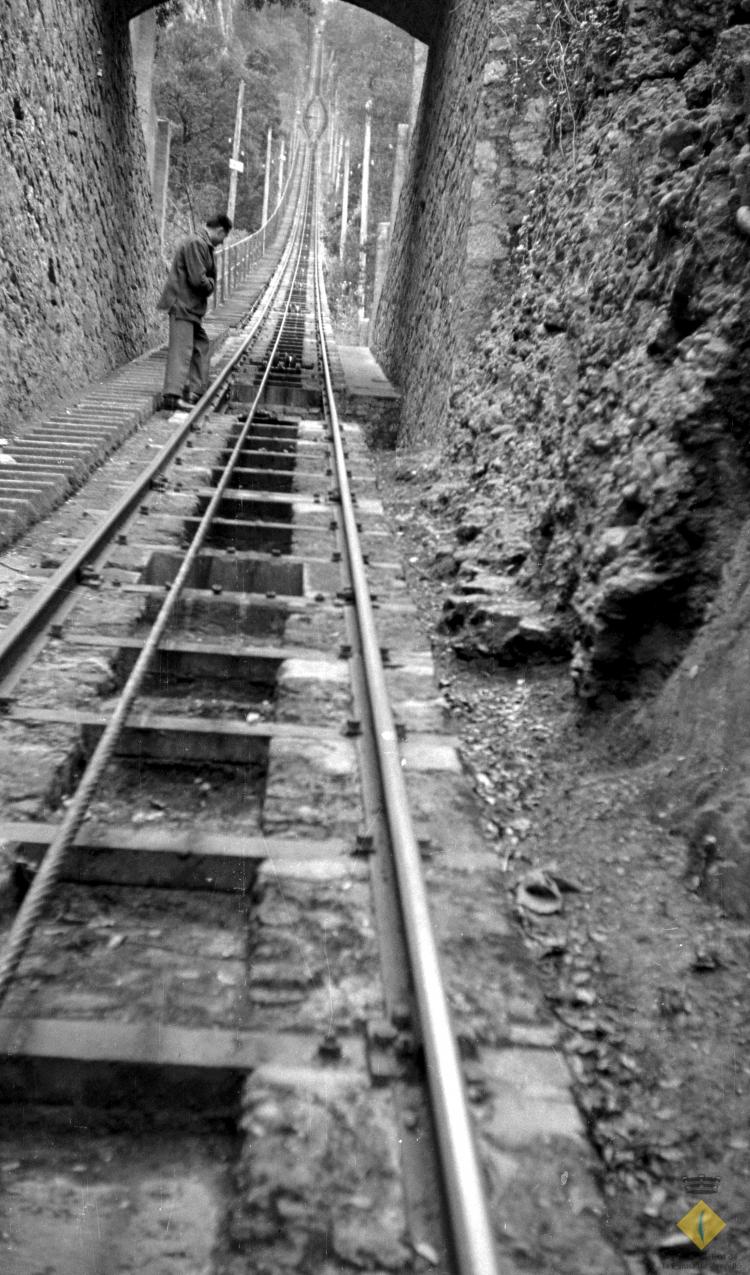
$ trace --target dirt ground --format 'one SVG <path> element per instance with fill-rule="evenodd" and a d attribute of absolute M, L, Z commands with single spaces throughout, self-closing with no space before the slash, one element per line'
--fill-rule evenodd
<path fill-rule="evenodd" d="M 434 454 L 381 452 L 376 456 L 381 494 L 399 536 L 408 583 L 432 641 L 441 685 L 484 816 L 485 829 L 507 875 L 507 899 L 551 1007 L 560 1021 L 575 1095 L 598 1155 L 609 1230 L 638 1271 L 735 1271 L 750 1275 L 750 1238 L 746 1203 L 750 1186 L 748 966 L 749 927 L 727 919 L 719 905 L 705 902 L 687 871 L 687 850 L 657 795 L 670 759 L 653 755 L 638 729 L 638 705 L 632 702 L 597 711 L 578 705 L 566 662 L 505 667 L 458 658 L 438 628 L 443 600 L 456 583 L 443 577 L 440 550 L 456 531 L 441 472 L 439 495 Z M 703 1200 L 726 1225 L 702 1250 L 675 1225 L 699 1201 Z"/>

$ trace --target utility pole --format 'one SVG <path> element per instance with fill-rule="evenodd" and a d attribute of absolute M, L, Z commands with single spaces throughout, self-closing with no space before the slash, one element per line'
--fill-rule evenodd
<path fill-rule="evenodd" d="M 369 190 L 369 177 L 371 138 L 372 101 L 368 100 L 365 105 L 365 129 L 362 168 L 360 225 L 359 282 L 358 295 L 360 323 L 364 321 L 365 313 L 366 267 L 367 261 L 366 254 Z"/>
<path fill-rule="evenodd" d="M 262 238 L 261 249 L 262 253 L 265 253 L 266 247 L 266 225 L 268 218 L 269 208 L 272 154 L 272 128 L 268 127 L 267 134 L 265 166 L 263 199 L 261 219 Z"/>
<path fill-rule="evenodd" d="M 341 172 L 344 143 L 343 133 L 339 130 L 336 149 L 335 168 L 334 195 L 338 196 L 339 189 L 341 181 Z"/>
<path fill-rule="evenodd" d="M 270 126 L 267 131 L 266 154 L 265 166 L 263 199 L 261 223 L 263 226 L 268 219 L 269 207 L 272 154 L 272 145 L 273 133 Z"/>
<path fill-rule="evenodd" d="M 234 221 L 237 192 L 238 175 L 244 171 L 244 165 L 239 157 L 240 151 L 243 108 L 245 88 L 245 82 L 241 79 L 239 83 L 234 132 L 232 155 L 229 161 L 230 175 L 227 216 Z"/>
<path fill-rule="evenodd" d="M 343 183 L 341 228 L 339 252 L 339 260 L 343 261 L 344 257 L 348 218 L 350 163 L 350 140 L 347 136 L 344 143 L 343 160 Z"/>
<path fill-rule="evenodd" d="M 283 190 L 286 153 L 285 139 L 282 137 L 280 141 L 279 167 L 278 180 L 278 184 L 277 205 L 280 200 Z"/>
<path fill-rule="evenodd" d="M 337 128 L 338 126 L 338 87 L 337 85 L 333 98 L 329 121 L 329 149 L 327 167 L 329 190 L 332 183 Z"/>

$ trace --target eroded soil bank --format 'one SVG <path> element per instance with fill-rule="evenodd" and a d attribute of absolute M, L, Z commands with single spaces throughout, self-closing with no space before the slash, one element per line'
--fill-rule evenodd
<path fill-rule="evenodd" d="M 517 640 L 528 600 L 506 576 L 504 627 L 495 590 L 492 618 L 478 624 L 489 642 L 501 632 L 506 642 L 501 655 L 468 655 L 462 628 L 445 630 L 462 589 L 475 596 L 495 564 L 483 548 L 457 536 L 457 510 L 470 477 L 467 467 L 446 468 L 427 451 L 378 454 L 381 494 L 398 531 L 409 583 L 433 642 L 443 693 L 462 743 L 463 759 L 484 812 L 484 827 L 507 883 L 507 902 L 562 1028 L 576 1096 L 599 1156 L 607 1229 L 624 1252 L 634 1254 L 634 1271 L 691 1270 L 696 1257 L 705 1271 L 748 1270 L 750 1244 L 745 1215 L 750 1173 L 748 1122 L 748 925 L 727 915 L 720 896 L 708 893 L 683 835 L 661 793 L 685 759 L 654 744 L 633 701 L 591 710 L 576 699 L 568 663 L 556 648 Z M 723 1232 L 702 1255 L 675 1223 L 702 1197 L 727 1223 Z M 523 544 L 528 531 L 505 503 L 505 544 Z M 543 615 L 536 628 L 547 632 Z"/>

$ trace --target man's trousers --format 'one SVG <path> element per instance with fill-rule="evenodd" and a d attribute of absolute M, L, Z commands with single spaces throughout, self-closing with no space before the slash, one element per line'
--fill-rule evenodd
<path fill-rule="evenodd" d="M 209 384 L 210 367 L 209 352 L 209 340 L 201 322 L 176 318 L 169 315 L 169 340 L 164 387 L 165 395 L 183 396 L 187 394 L 201 396 Z"/>

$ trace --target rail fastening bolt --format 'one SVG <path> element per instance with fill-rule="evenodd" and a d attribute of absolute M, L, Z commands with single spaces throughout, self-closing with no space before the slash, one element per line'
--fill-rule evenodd
<path fill-rule="evenodd" d="M 328 1060 L 337 1060 L 341 1058 L 343 1050 L 335 1031 L 327 1031 L 318 1048 L 318 1055 Z"/>

